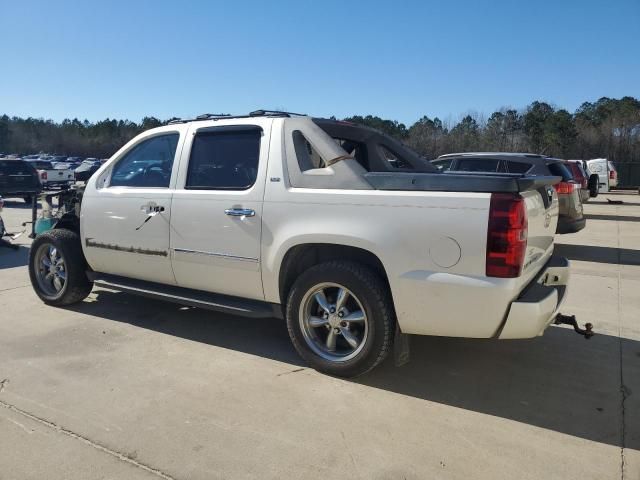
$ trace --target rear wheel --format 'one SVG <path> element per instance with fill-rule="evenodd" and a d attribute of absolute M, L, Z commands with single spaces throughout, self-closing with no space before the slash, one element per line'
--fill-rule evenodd
<path fill-rule="evenodd" d="M 29 263 L 29 272 L 32 285 L 36 293 L 45 303 L 55 306 L 62 306 L 76 303 L 86 298 L 91 291 L 93 285 L 86 275 L 87 266 L 82 251 L 79 237 L 77 233 L 64 229 L 58 229 L 49 231 L 38 236 L 34 241 L 31 247 Z"/>
<path fill-rule="evenodd" d="M 346 261 L 332 261 L 311 267 L 295 281 L 288 297 L 286 316 L 289 333 L 296 350 L 313 368 L 332 375 L 353 377 L 367 372 L 384 360 L 392 345 L 395 320 L 392 304 L 387 286 L 375 272 L 363 265 Z"/>
<path fill-rule="evenodd" d="M 588 180 L 588 187 L 590 195 L 590 196 L 594 198 L 597 197 L 599 190 L 599 178 L 598 174 L 591 174 Z"/>

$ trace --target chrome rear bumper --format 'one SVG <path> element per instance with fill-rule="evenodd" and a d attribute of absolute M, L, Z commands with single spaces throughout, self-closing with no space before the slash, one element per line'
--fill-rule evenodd
<path fill-rule="evenodd" d="M 545 329 L 553 322 L 566 296 L 569 277 L 569 262 L 565 257 L 553 255 L 535 279 L 527 286 L 516 300 L 511 303 L 504 326 L 497 337 L 501 339 L 531 338 L 542 334 Z"/>

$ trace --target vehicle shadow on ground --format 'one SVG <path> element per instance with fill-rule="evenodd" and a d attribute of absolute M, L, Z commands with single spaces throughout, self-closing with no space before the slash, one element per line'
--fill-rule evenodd
<path fill-rule="evenodd" d="M 0 246 L 0 269 L 20 267 L 28 264 L 29 252 L 30 250 L 28 246 L 20 245 L 18 251 L 5 246 Z M 10 241 L 6 236 L 3 240 Z"/>
<path fill-rule="evenodd" d="M 625 379 L 640 378 L 640 342 L 606 335 L 598 335 L 587 341 L 566 327 L 551 327 L 542 338 L 520 341 L 478 340 L 415 336 L 411 337 L 411 362 L 401 367 L 395 367 L 390 359 L 369 374 L 351 381 L 370 387 L 515 421 L 581 438 L 622 447 L 622 399 L 620 379 L 621 358 L 625 358 Z M 284 321 L 276 319 L 251 319 L 220 314 L 105 290 L 95 290 L 96 301 L 83 303 L 73 307 L 76 311 L 129 324 L 169 335 L 267 358 L 297 366 L 305 366 L 291 345 Z M 626 447 L 640 450 L 640 422 L 626 421 Z M 627 399 L 627 413 L 633 410 Z"/>
<path fill-rule="evenodd" d="M 571 260 L 624 265 L 640 265 L 640 250 L 612 247 L 608 247 L 584 245 L 576 245 L 556 243 L 554 249 L 554 253 L 565 257 Z"/>
<path fill-rule="evenodd" d="M 235 316 L 189 307 L 119 292 L 95 289 L 93 293 L 97 301 L 78 304 L 67 308 L 87 314 L 126 323 L 165 334 L 220 347 L 269 358 L 299 366 L 305 366 L 291 345 L 284 321 L 276 318 L 255 319 Z"/>
<path fill-rule="evenodd" d="M 594 214 L 584 214 L 584 217 L 588 220 L 606 220 L 615 221 L 636 222 L 640 222 L 640 216 L 632 216 L 616 215 Z"/>
<path fill-rule="evenodd" d="M 618 204 L 616 203 L 611 203 L 607 201 L 597 201 L 591 200 L 587 203 L 590 205 L 593 204 L 597 205 L 601 205 L 622 206 L 640 206 L 640 203 L 636 202 L 629 202 L 625 200 L 621 201 L 623 202 Z M 613 199 L 614 201 L 618 199 Z"/>
<path fill-rule="evenodd" d="M 365 385 L 476 412 L 507 419 L 601 443 L 622 447 L 622 398 L 620 378 L 621 355 L 624 359 L 624 376 L 627 383 L 640 378 L 640 342 L 597 333 L 591 340 L 584 340 L 570 329 L 562 327 L 550 327 L 542 337 L 529 340 L 478 340 L 413 336 L 411 340 L 411 362 L 399 369 L 388 363 L 358 381 Z M 640 451 L 640 426 L 635 414 L 631 415 L 631 402 L 627 399 L 626 432 L 624 446 Z"/>

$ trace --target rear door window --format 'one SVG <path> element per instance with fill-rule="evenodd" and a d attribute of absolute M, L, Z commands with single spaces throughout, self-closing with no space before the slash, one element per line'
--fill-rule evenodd
<path fill-rule="evenodd" d="M 194 139 L 190 157 L 186 184 L 185 189 L 214 190 L 246 190 L 253 186 L 257 177 L 262 130 L 256 126 L 220 127 L 209 130 L 199 131 Z"/>
<path fill-rule="evenodd" d="M 514 173 L 523 174 L 530 170 L 532 166 L 530 163 L 522 162 L 509 161 L 506 162 L 507 168 L 509 173 Z"/>

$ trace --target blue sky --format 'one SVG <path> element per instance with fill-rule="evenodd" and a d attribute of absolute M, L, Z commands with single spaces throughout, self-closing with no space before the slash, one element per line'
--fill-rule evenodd
<path fill-rule="evenodd" d="M 522 108 L 537 98 L 574 111 L 583 101 L 628 95 L 640 97 L 640 0 L 578 1 L 365 1 L 119 1 L 58 1 L 0 0 L 0 114 L 53 118 L 78 117 L 82 119 L 127 118 L 137 121 L 148 114 L 161 118 L 193 116 L 205 112 L 244 113 L 260 107 L 289 109 L 321 116 L 371 114 L 410 123 L 425 115 L 456 121 L 462 114 L 474 111 L 488 114 L 502 106 Z"/>

